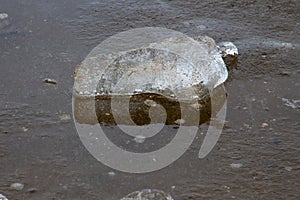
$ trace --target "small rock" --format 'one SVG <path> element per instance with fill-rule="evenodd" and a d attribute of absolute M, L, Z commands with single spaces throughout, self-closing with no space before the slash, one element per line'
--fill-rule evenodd
<path fill-rule="evenodd" d="M 208 28 L 204 25 L 200 25 L 198 26 L 197 27 L 198 30 L 204 30 Z"/>
<path fill-rule="evenodd" d="M 27 191 L 30 193 L 34 193 L 38 191 L 38 189 L 33 187 L 34 188 L 29 188 Z"/>
<path fill-rule="evenodd" d="M 116 174 L 116 173 L 112 171 L 107 173 L 109 174 L 107 175 L 111 176 L 115 176 Z"/>
<path fill-rule="evenodd" d="M 4 20 L 4 19 L 8 18 L 8 14 L 6 13 L 0 13 L 0 20 Z"/>
<path fill-rule="evenodd" d="M 62 114 L 64 115 L 60 115 L 59 117 L 61 121 L 66 121 L 71 119 L 71 116 L 68 114 Z"/>
<path fill-rule="evenodd" d="M 0 194 L 0 200 L 8 200 L 4 195 Z"/>
<path fill-rule="evenodd" d="M 276 138 L 275 137 L 272 141 L 272 143 L 276 145 L 280 145 L 282 142 L 282 141 Z"/>
<path fill-rule="evenodd" d="M 287 167 L 286 165 L 285 170 L 290 172 L 291 170 L 292 172 L 292 167 Z"/>
<path fill-rule="evenodd" d="M 266 123 L 262 123 L 261 126 L 263 128 L 270 126 Z"/>
<path fill-rule="evenodd" d="M 286 71 L 283 71 L 281 72 L 277 75 L 284 76 L 290 76 L 290 73 Z"/>
<path fill-rule="evenodd" d="M 10 24 L 10 20 L 8 19 L 8 15 L 5 13 L 0 13 L 0 30 L 5 28 L 9 26 Z"/>
<path fill-rule="evenodd" d="M 24 186 L 24 184 L 20 183 L 14 183 L 10 185 L 10 189 L 16 190 L 19 191 L 23 190 Z"/>
<path fill-rule="evenodd" d="M 251 129 L 251 126 L 249 124 L 243 123 L 244 127 L 248 128 L 246 129 Z"/>
<path fill-rule="evenodd" d="M 45 83 L 53 84 L 57 84 L 57 81 L 53 79 L 47 78 L 45 79 L 44 80 Z"/>
<path fill-rule="evenodd" d="M 230 187 L 225 185 L 223 187 L 228 190 L 230 190 Z"/>
<path fill-rule="evenodd" d="M 191 23 L 187 21 L 184 21 L 183 23 L 184 27 L 190 27 L 191 25 Z"/>
<path fill-rule="evenodd" d="M 22 127 L 22 130 L 25 132 L 29 131 L 28 130 L 28 128 L 24 127 Z"/>
<path fill-rule="evenodd" d="M 244 165 L 240 163 L 233 163 L 229 165 L 233 168 L 237 168 L 235 169 L 240 168 Z"/>
<path fill-rule="evenodd" d="M 178 119 L 174 122 L 179 125 L 181 124 L 184 124 L 185 122 L 185 120 L 183 119 Z"/>

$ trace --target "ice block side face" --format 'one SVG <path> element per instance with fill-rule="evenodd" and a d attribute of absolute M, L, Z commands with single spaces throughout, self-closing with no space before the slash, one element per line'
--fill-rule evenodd
<path fill-rule="evenodd" d="M 180 119 L 180 109 L 176 109 L 178 105 L 201 112 L 201 117 L 203 122 L 204 116 L 209 116 L 210 93 L 227 79 L 228 73 L 221 55 L 218 51 L 217 47 L 212 39 L 208 37 L 199 37 L 195 40 L 177 32 L 168 35 L 164 32 L 160 33 L 156 32 L 156 38 L 150 36 L 143 41 L 134 42 L 131 38 L 141 38 L 145 30 L 141 30 L 133 33 L 130 38 L 121 35 L 125 33 L 122 33 L 105 41 L 105 43 L 97 46 L 75 71 L 74 96 L 75 117 L 78 122 L 93 124 L 101 122 L 111 124 L 115 123 L 111 103 L 124 101 L 126 106 L 129 105 L 131 116 L 140 125 L 149 123 L 146 113 L 148 112 L 150 107 L 146 102 L 152 101 L 162 105 L 168 114 L 166 124 L 176 124 L 176 119 Z M 124 113 L 124 118 L 128 117 L 128 113 Z M 155 28 L 147 31 L 154 31 Z M 124 44 L 120 45 L 120 41 Z"/>

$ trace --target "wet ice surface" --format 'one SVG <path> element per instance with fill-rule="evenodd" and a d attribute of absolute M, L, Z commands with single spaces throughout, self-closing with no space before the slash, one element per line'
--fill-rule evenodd
<path fill-rule="evenodd" d="M 1 13 L 7 13 L 10 25 L 3 27 L 0 20 L 1 73 L 0 96 L 1 101 L 0 128 L 0 193 L 10 199 L 99 199 L 112 200 L 119 199 L 132 192 L 146 188 L 156 188 L 172 195 L 175 200 L 200 199 L 297 199 L 299 195 L 299 128 L 299 109 L 295 108 L 299 99 L 299 33 L 299 1 L 293 1 L 259 2 L 240 1 L 236 2 L 204 1 L 161 1 L 93 1 L 22 1 L 3 0 L 1 4 Z M 203 124 L 194 144 L 183 157 L 169 167 L 154 173 L 142 175 L 134 175 L 116 172 L 114 176 L 108 174 L 113 170 L 100 164 L 85 150 L 78 137 L 72 121 L 61 121 L 59 116 L 71 113 L 71 97 L 70 92 L 73 82 L 74 66 L 81 62 L 91 49 L 107 37 L 132 27 L 161 26 L 181 31 L 191 36 L 208 35 L 218 42 L 230 41 L 237 45 L 240 55 L 238 69 L 234 71 L 226 85 L 229 96 L 227 122 L 224 130 L 216 147 L 205 159 L 199 160 L 197 156 L 207 126 Z M 21 183 L 25 185 L 22 191 L 9 190 L 11 183 Z M 44 84 L 43 80 L 49 77 L 57 80 L 58 84 L 54 85 Z M 243 165 L 239 168 L 231 168 L 231 163 Z M 33 187 L 38 189 L 34 194 L 27 191 Z M 116 127 L 107 127 L 113 132 Z M 136 145 L 143 144 L 131 140 Z M 11 107 L 5 108 L 8 103 Z"/>

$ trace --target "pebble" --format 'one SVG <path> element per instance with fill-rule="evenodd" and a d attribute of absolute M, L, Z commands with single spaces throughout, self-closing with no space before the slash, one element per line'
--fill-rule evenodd
<path fill-rule="evenodd" d="M 116 173 L 112 171 L 107 173 L 109 174 L 107 175 L 111 176 L 115 176 L 116 174 Z"/>
<path fill-rule="evenodd" d="M 6 13 L 0 13 L 0 20 L 4 20 L 4 19 L 8 18 L 8 14 Z"/>
<path fill-rule="evenodd" d="M 191 25 L 191 23 L 187 21 L 186 21 L 184 22 L 183 23 L 184 27 L 190 27 Z"/>
<path fill-rule="evenodd" d="M 24 127 L 22 127 L 22 130 L 25 132 L 29 131 L 28 130 L 28 128 Z"/>
<path fill-rule="evenodd" d="M 29 188 L 27 191 L 30 193 L 34 193 L 38 191 L 38 189 L 36 188 Z"/>
<path fill-rule="evenodd" d="M 68 114 L 62 114 L 64 115 L 60 115 L 59 117 L 61 121 L 67 121 L 71 119 L 71 116 Z"/>
<path fill-rule="evenodd" d="M 200 25 L 198 26 L 197 27 L 198 30 L 204 30 L 208 28 L 204 25 Z"/>
<path fill-rule="evenodd" d="M 4 13 L 0 13 L 0 30 L 5 28 L 6 27 L 10 24 L 8 17 L 8 14 Z"/>
<path fill-rule="evenodd" d="M 223 187 L 228 190 L 230 190 L 230 187 L 225 185 Z"/>
<path fill-rule="evenodd" d="M 178 119 L 174 122 L 179 125 L 181 124 L 184 124 L 185 122 L 185 120 L 183 119 Z"/>
<path fill-rule="evenodd" d="M 229 165 L 233 168 L 237 168 L 235 169 L 240 168 L 244 165 L 240 163 L 233 163 Z"/>
<path fill-rule="evenodd" d="M 0 200 L 8 200 L 4 195 L 0 194 Z"/>
<path fill-rule="evenodd" d="M 285 170 L 290 172 L 291 170 L 292 172 L 292 167 L 287 167 L 286 165 Z"/>
<path fill-rule="evenodd" d="M 57 81 L 53 79 L 47 78 L 45 79 L 44 80 L 45 83 L 53 84 L 57 84 Z"/>
<path fill-rule="evenodd" d="M 284 76 L 290 76 L 290 73 L 286 71 L 283 71 L 281 72 L 277 75 Z"/>
<path fill-rule="evenodd" d="M 14 183 L 10 185 L 10 189 L 16 190 L 19 191 L 23 190 L 24 186 L 24 184 L 20 183 Z"/>
<path fill-rule="evenodd" d="M 270 126 L 266 123 L 262 123 L 261 126 L 263 128 Z"/>

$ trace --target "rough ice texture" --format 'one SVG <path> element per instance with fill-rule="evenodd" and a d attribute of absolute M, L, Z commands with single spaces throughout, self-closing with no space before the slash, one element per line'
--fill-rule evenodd
<path fill-rule="evenodd" d="M 153 93 L 161 93 L 171 98 L 185 89 L 193 87 L 200 93 L 203 86 L 207 88 L 212 89 L 224 82 L 227 78 L 228 74 L 226 67 L 223 60 L 213 39 L 206 37 L 200 37 L 193 39 L 177 32 L 172 37 L 166 33 L 165 35 L 154 28 L 149 28 L 148 32 L 158 32 L 157 35 L 150 34 L 145 36 L 145 30 L 141 28 L 141 32 L 136 31 L 126 35 L 119 34 L 107 40 L 95 48 L 76 70 L 75 77 L 74 91 L 76 95 L 83 96 L 116 95 L 129 95 L 146 92 Z"/>
<path fill-rule="evenodd" d="M 238 50 L 236 46 L 231 42 L 222 42 L 218 44 L 219 49 L 219 53 L 221 53 L 223 58 L 224 57 L 225 57 L 229 55 L 233 56 L 237 56 L 238 54 Z"/>

